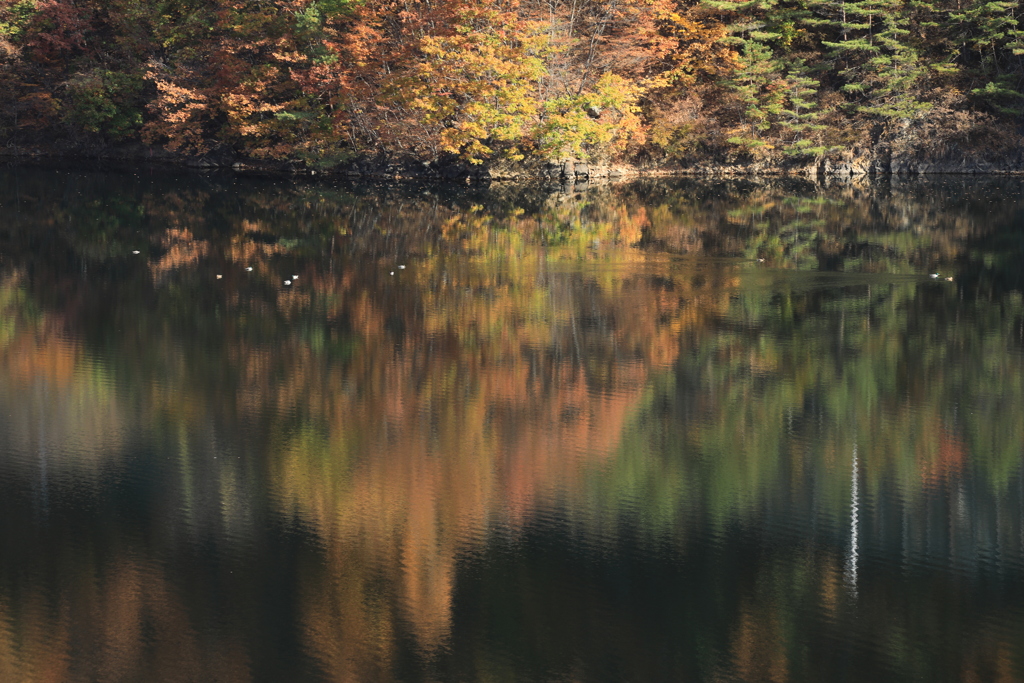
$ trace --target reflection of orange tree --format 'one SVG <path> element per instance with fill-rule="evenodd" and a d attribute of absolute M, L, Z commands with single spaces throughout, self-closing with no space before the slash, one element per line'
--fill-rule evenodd
<path fill-rule="evenodd" d="M 129 551 L 111 563 L 102 562 L 104 539 L 80 538 L 74 552 L 62 546 L 42 572 L 9 592 L 6 584 L 0 595 L 0 681 L 126 680 L 170 679 L 153 671 L 177 671 L 183 681 L 209 676 L 223 680 L 244 680 L 248 664 L 240 642 L 208 642 L 193 629 L 184 603 L 157 563 Z M 2 462 L 7 475 L 37 477 L 43 464 L 32 456 L 49 453 L 44 476 L 55 490 L 83 489 L 117 477 L 132 407 L 115 393 L 110 367 L 89 355 L 60 311 L 42 311 L 33 304 L 18 272 L 0 280 L 0 409 L 5 415 L 4 447 L 17 456 Z M 32 564 L 36 548 L 31 542 L 18 549 L 18 560 Z M 55 587 L 51 582 L 53 574 L 64 579 Z M 74 657 L 83 650 L 93 654 L 87 658 Z"/>
<path fill-rule="evenodd" d="M 0 595 L 0 678 L 5 681 L 56 681 L 85 680 L 124 681 L 158 680 L 173 681 L 210 680 L 243 681 L 250 678 L 249 663 L 243 644 L 236 638 L 203 638 L 192 626 L 188 611 L 177 590 L 156 563 L 134 558 L 128 553 L 111 564 L 99 567 L 79 562 L 62 568 L 76 579 L 56 597 L 36 584 L 14 599 Z M 88 657 L 75 656 L 82 651 L 90 653 Z"/>
<path fill-rule="evenodd" d="M 64 321 L 60 315 L 35 309 L 21 282 L 22 276 L 16 272 L 0 280 L 0 398 L 0 408 L 5 414 L 19 417 L 6 422 L 5 443 L 16 452 L 36 452 L 57 444 L 66 446 L 68 454 L 57 466 L 75 477 L 92 479 L 101 475 L 104 469 L 117 464 L 105 461 L 121 442 L 126 419 L 126 408 L 118 404 L 111 385 L 108 370 L 87 356 L 79 344 L 67 337 Z"/>
<path fill-rule="evenodd" d="M 269 475 L 277 511 L 310 529 L 321 540 L 327 562 L 301 565 L 302 617 L 312 650 L 337 680 L 381 678 L 406 632 L 428 653 L 447 638 L 457 558 L 497 525 L 513 530 L 555 497 L 586 513 L 628 495 L 672 514 L 683 505 L 703 505 L 716 518 L 757 494 L 807 456 L 784 433 L 785 410 L 806 405 L 826 385 L 837 389 L 823 398 L 838 416 L 877 396 L 862 394 L 863 378 L 876 377 L 879 396 L 931 396 L 958 365 L 917 352 L 901 355 L 906 317 L 896 312 L 917 290 L 895 291 L 892 315 L 847 307 L 842 331 L 832 331 L 834 317 L 810 299 L 772 288 L 771 296 L 735 291 L 734 266 L 716 265 L 695 272 L 644 252 L 604 248 L 649 239 L 682 251 L 697 245 L 716 254 L 743 252 L 745 241 L 761 234 L 748 220 L 762 210 L 741 202 L 739 211 L 705 206 L 695 199 L 599 204 L 582 197 L 549 198 L 533 214 L 511 210 L 499 215 L 421 200 L 324 206 L 315 190 L 251 197 L 244 210 L 198 211 L 185 193 L 169 204 L 149 195 L 147 212 L 172 227 L 155 241 L 160 253 L 150 261 L 156 302 L 126 298 L 136 331 L 115 338 L 114 352 L 97 360 L 83 351 L 89 307 L 62 301 L 30 327 L 0 329 L 11 351 L 4 373 L 24 384 L 49 374 L 61 392 L 88 375 L 84 390 L 109 393 L 95 410 L 118 415 L 111 376 L 138 391 L 140 420 L 179 435 L 181 490 L 213 486 L 224 523 L 243 526 L 247 478 Z M 856 426 L 880 445 L 923 434 L 892 467 L 912 469 L 904 482 L 956 467 L 956 444 L 987 438 L 1018 444 L 1019 429 L 954 429 L 943 446 L 946 399 L 910 400 L 884 413 L 923 416 L 912 430 L 896 419 Z M 709 423 L 670 416 L 660 431 L 630 420 L 679 357 L 681 344 L 687 345 L 682 370 L 714 365 L 716 372 L 692 403 L 703 414 L 728 416 Z M 228 425 L 260 425 L 251 441 L 264 458 L 253 471 L 226 458 L 202 470 L 187 462 L 189 441 L 202 441 L 212 418 Z M 676 476 L 688 463 L 635 462 L 653 449 L 618 447 L 623 433 L 636 442 L 666 434 L 710 454 L 701 469 Z M 781 329 L 776 344 L 746 333 L 751 320 L 790 326 L 789 315 L 825 329 Z M 762 213 L 783 218 L 825 212 L 826 228 L 834 223 L 827 205 L 792 209 L 769 192 Z M 774 631 L 779 616 L 765 616 L 767 627 L 748 620 L 738 626 L 737 652 Z M 856 369 L 836 378 L 837 366 L 816 362 L 833 348 L 862 350 Z M 822 463 L 845 471 L 850 433 L 824 440 L 844 447 L 823 453 Z M 222 287 L 197 289 L 202 270 L 213 263 L 226 268 Z M 873 478 L 891 458 L 878 446 L 860 446 Z M 976 339 L 964 328 L 964 342 L 993 346 L 987 358 L 1007 358 L 998 333 Z M 848 494 L 844 477 L 829 477 L 823 499 L 840 506 Z M 686 495 L 703 481 L 712 484 L 706 495 L 662 505 L 659 495 Z M 933 372 L 897 373 L 887 358 L 905 358 Z M 953 247 L 979 230 L 967 219 L 951 229 Z M 279 278 L 300 262 L 300 286 L 281 291 Z M 903 392 L 886 384 L 906 376 L 932 378 Z M 6 289 L 19 312 L 32 308 L 15 282 Z M 993 369 L 991 382 L 1016 383 L 1020 373 Z M 749 655 L 750 672 L 773 670 L 774 662 Z M 84 412 L 65 419 L 81 435 L 90 416 Z M 319 252 L 332 235 L 338 242 L 333 264 Z M 731 316 L 747 321 L 742 329 L 721 327 Z M 83 245 L 82 253 L 97 254 L 105 239 Z M 241 272 L 252 263 L 254 281 L 242 287 Z M 579 483 L 596 472 L 608 474 L 592 487 Z M 850 227 L 851 240 L 868 230 L 868 222 Z M 171 330 L 183 326 L 202 332 L 194 338 Z M 402 254 L 407 270 L 395 269 L 395 255 Z M 111 453 L 94 445 L 79 452 Z M 230 229 L 211 228 L 215 216 Z M 120 432 L 120 421 L 100 434 Z M 201 513 L 183 500 L 186 514 Z M 288 213 L 304 201 L 308 211 Z"/>
<path fill-rule="evenodd" d="M 491 229 L 511 231 L 527 242 L 572 247 L 581 257 L 595 243 L 658 245 L 671 251 L 764 258 L 773 267 L 819 267 L 822 262 L 854 271 L 921 272 L 963 258 L 966 243 L 990 232 L 994 225 L 1014 220 L 1011 206 L 990 201 L 1010 192 L 997 180 L 958 189 L 948 185 L 940 191 L 928 184 L 866 183 L 826 188 L 792 180 L 732 181 L 714 184 L 654 181 L 626 186 L 601 187 L 546 196 L 520 188 L 498 187 L 487 193 L 465 190 L 434 194 L 397 188 L 361 194 L 312 185 L 257 185 L 236 188 L 213 179 L 202 185 L 181 183 L 173 179 L 137 179 L 127 183 L 100 176 L 82 176 L 73 180 L 80 193 L 55 196 L 30 173 L 18 178 L 18 211 L 10 221 L 61 232 L 80 255 L 93 258 L 126 255 L 138 247 L 138 228 L 156 224 L 218 246 L 235 241 L 234 261 L 257 267 L 273 254 L 322 252 L 334 237 L 352 251 L 381 255 L 419 252 L 435 240 L 450 248 L 474 249 L 491 238 Z M 186 245 L 169 234 L 155 240 L 155 251 Z M 267 242 L 253 241 L 252 236 L 273 238 Z M 15 198 L 0 196 L 0 200 L 14 204 Z"/>
<path fill-rule="evenodd" d="M 161 257 L 152 259 L 156 300 L 124 298 L 138 332 L 118 337 L 116 356 L 95 358 L 86 352 L 77 330 L 90 324 L 89 303 L 70 298 L 71 311 L 54 313 L 14 331 L 7 340 L 7 379 L 28 384 L 59 370 L 54 396 L 72 379 L 89 391 L 106 390 L 107 401 L 91 401 L 96 413 L 119 415 L 114 379 L 142 400 L 135 419 L 176 442 L 180 463 L 172 489 L 187 492 L 215 486 L 219 520 L 227 526 L 245 524 L 239 493 L 254 474 L 229 458 L 199 466 L 193 453 L 212 416 L 226 424 L 260 423 L 269 477 L 279 512 L 310 528 L 323 542 L 327 564 L 305 566 L 303 621 L 316 654 L 336 679 L 370 677 L 388 666 L 401 633 L 409 632 L 426 652 L 444 643 L 448 631 L 456 560 L 494 524 L 517 528 L 539 503 L 570 490 L 580 473 L 612 453 L 651 368 L 672 363 L 683 328 L 701 324 L 708 312 L 724 308 L 732 281 L 728 271 L 696 281 L 658 257 L 583 244 L 542 251 L 529 246 L 531 225 L 491 233 L 489 241 L 448 221 L 453 230 L 470 234 L 469 257 L 451 257 L 445 248 L 428 247 L 394 277 L 372 261 L 339 259 L 334 268 L 306 265 L 298 287 L 254 297 L 224 278 L 221 301 L 232 314 L 217 324 L 217 345 L 166 332 L 177 327 L 167 316 L 202 322 L 209 312 L 180 306 L 176 298 L 209 260 L 223 259 L 235 272 L 253 259 L 262 259 L 253 274 L 270 273 L 284 248 L 233 237 L 220 243 L 174 227 L 161 238 Z M 120 449 L 102 447 L 107 434 L 124 434 L 123 423 L 107 427 L 89 442 L 82 413 L 62 416 L 69 429 L 82 435 L 81 453 L 112 454 Z M 185 516 L 203 514 L 189 498 L 180 503 Z M 614 220 L 598 241 L 616 242 Z M 32 303 L 19 299 L 11 305 L 24 312 Z M 61 334 L 39 335 L 48 324 Z M 4 292 L 22 292 L 15 281 Z M 257 222 L 245 230 L 267 230 Z"/>
<path fill-rule="evenodd" d="M 325 386 L 308 387 L 298 394 L 316 417 L 299 428 L 277 432 L 274 480 L 282 507 L 322 536 L 329 558 L 324 579 L 337 589 L 331 596 L 312 589 L 307 598 L 307 629 L 320 655 L 339 680 L 368 674 L 352 667 L 378 660 L 381 648 L 391 646 L 394 628 L 409 629 L 427 652 L 443 644 L 448 631 L 456 560 L 496 524 L 517 528 L 538 503 L 571 489 L 581 474 L 614 452 L 625 421 L 642 391 L 651 368 L 674 360 L 682 326 L 699 324 L 709 309 L 721 308 L 727 300 L 727 279 L 695 288 L 686 280 L 650 277 L 650 260 L 642 255 L 608 262 L 596 278 L 552 253 L 527 250 L 506 261 L 506 248 L 467 261 L 439 258 L 421 262 L 379 292 L 346 291 L 344 279 L 319 295 L 344 302 L 361 342 L 350 364 Z M 368 599 L 362 587 L 383 575 L 399 591 L 402 622 L 382 631 L 381 614 L 390 610 Z"/>

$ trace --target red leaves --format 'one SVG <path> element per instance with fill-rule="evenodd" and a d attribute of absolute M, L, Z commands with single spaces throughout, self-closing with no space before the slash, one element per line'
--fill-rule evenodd
<path fill-rule="evenodd" d="M 78 5 L 68 0 L 40 0 L 35 7 L 37 11 L 32 28 L 32 37 L 28 44 L 37 50 L 37 54 L 42 54 L 54 58 L 70 52 L 86 49 L 86 37 L 90 30 L 94 11 L 88 4 Z"/>
<path fill-rule="evenodd" d="M 685 54 L 690 62 L 714 53 L 708 46 L 722 36 L 699 25 L 672 22 L 673 0 L 244 0 L 39 0 L 25 37 L 17 44 L 0 37 L 0 58 L 22 52 L 22 61 L 49 74 L 48 82 L 30 91 L 48 97 L 57 111 L 68 94 L 60 88 L 78 73 L 113 72 L 145 82 L 141 139 L 182 153 L 203 154 L 221 146 L 259 157 L 298 157 L 313 164 L 345 153 L 458 154 L 476 161 L 501 152 L 516 157 L 530 150 L 563 148 L 575 154 L 607 157 L 645 139 L 646 127 L 637 104 L 644 94 L 691 73 L 671 55 Z M 0 0 L 0 22 L 4 11 L 15 0 Z M 41 112 L 28 120 L 44 121 Z"/>

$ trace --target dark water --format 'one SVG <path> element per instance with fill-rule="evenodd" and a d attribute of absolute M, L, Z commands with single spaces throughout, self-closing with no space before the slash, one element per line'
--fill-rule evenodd
<path fill-rule="evenodd" d="M 648 183 L 561 193 L 532 189 L 348 188 L 226 178 L 0 169 L 0 681 L 1003 681 L 1024 679 L 1024 184 L 1014 179 L 956 179 L 817 187 L 804 182 Z"/>

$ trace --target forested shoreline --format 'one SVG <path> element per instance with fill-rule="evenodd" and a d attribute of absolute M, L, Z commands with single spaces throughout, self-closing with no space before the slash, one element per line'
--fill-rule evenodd
<path fill-rule="evenodd" d="M 420 170 L 428 174 L 454 168 L 504 174 L 517 167 L 564 174 L 563 160 L 613 167 L 692 171 L 737 170 L 861 173 L 1023 170 L 1020 123 L 1024 102 L 1024 31 L 1018 22 L 1019 3 L 1002 0 L 695 0 L 401 0 L 0 0 L 0 140 L 6 156 L 103 155 L 325 171 L 364 168 Z"/>

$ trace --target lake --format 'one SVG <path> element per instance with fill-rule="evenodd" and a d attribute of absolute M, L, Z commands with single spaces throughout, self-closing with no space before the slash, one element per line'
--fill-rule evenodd
<path fill-rule="evenodd" d="M 601 187 L 378 187 L 198 174 L 0 167 L 0 681 L 1010 681 L 1024 676 L 1024 180 L 992 177 L 814 183 L 801 180 L 651 180 Z"/>

